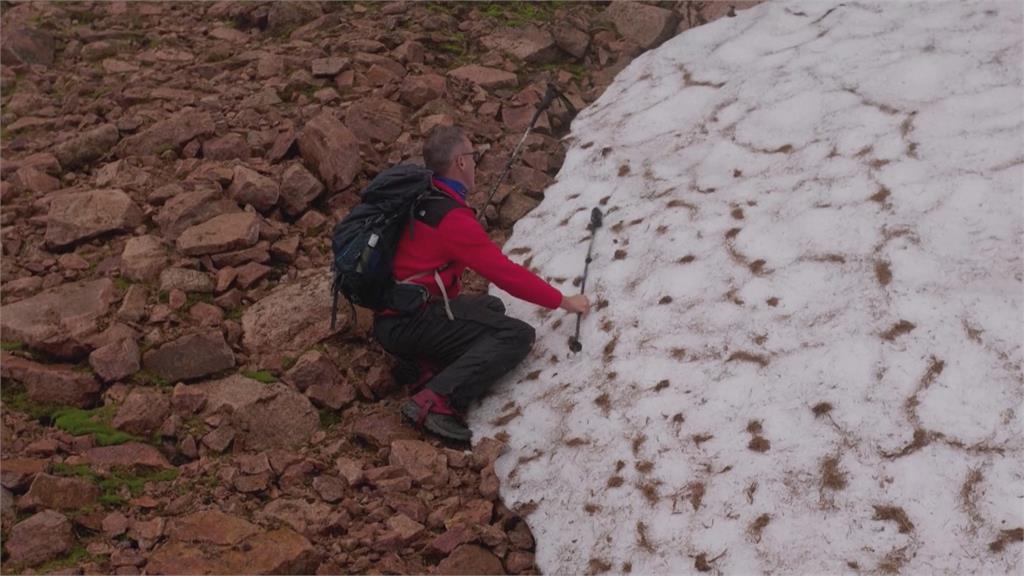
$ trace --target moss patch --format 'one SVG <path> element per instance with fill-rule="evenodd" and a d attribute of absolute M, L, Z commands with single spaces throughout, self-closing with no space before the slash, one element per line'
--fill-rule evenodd
<path fill-rule="evenodd" d="M 168 387 L 172 384 L 162 377 L 148 370 L 143 369 L 137 372 L 132 377 L 132 379 L 136 384 L 160 387 Z"/>
<path fill-rule="evenodd" d="M 278 381 L 274 375 L 268 371 L 264 370 L 260 370 L 256 371 L 242 371 L 241 374 L 246 377 L 262 383 L 273 383 Z"/>
<path fill-rule="evenodd" d="M 516 27 L 520 27 L 530 23 L 548 21 L 553 17 L 556 10 L 565 3 L 561 1 L 554 0 L 541 2 L 482 2 L 474 5 L 479 7 L 482 14 L 500 24 Z"/>
<path fill-rule="evenodd" d="M 19 341 L 2 341 L 0 344 L 0 350 L 5 351 L 12 352 L 19 351 L 23 351 L 25 348 L 23 343 Z"/>
<path fill-rule="evenodd" d="M 93 471 L 86 465 L 71 466 L 63 463 L 53 465 L 53 473 L 60 476 L 82 478 L 96 484 L 101 490 L 100 502 L 109 507 L 116 507 L 125 504 L 125 500 L 121 495 L 124 488 L 134 497 L 140 496 L 143 492 L 145 485 L 151 482 L 162 482 L 175 480 L 180 472 L 176 469 L 163 470 L 146 473 L 136 474 L 120 470 L 111 471 L 109 475 L 102 476 Z"/>
<path fill-rule="evenodd" d="M 66 556 L 52 560 L 44 564 L 37 569 L 39 573 L 45 574 L 79 566 L 79 565 L 90 562 L 101 562 L 107 558 L 104 556 L 100 556 L 89 553 L 83 545 L 79 544 L 72 549 Z"/>
<path fill-rule="evenodd" d="M 44 418 L 52 418 L 54 413 L 62 408 L 62 406 L 37 403 L 28 398 L 27 393 L 24 388 L 19 385 L 5 383 L 0 392 L 5 410 L 14 410 L 22 413 L 33 419 L 38 420 Z"/>
<path fill-rule="evenodd" d="M 340 411 L 329 409 L 320 409 L 319 412 L 320 423 L 322 428 L 329 428 L 335 425 L 341 421 L 341 415 Z"/>
<path fill-rule="evenodd" d="M 76 408 L 69 408 L 61 409 L 53 413 L 55 426 L 75 436 L 92 435 L 99 446 L 107 446 L 121 444 L 138 439 L 131 435 L 111 427 L 109 423 L 113 416 L 113 406 L 107 406 L 91 410 L 84 410 Z"/>

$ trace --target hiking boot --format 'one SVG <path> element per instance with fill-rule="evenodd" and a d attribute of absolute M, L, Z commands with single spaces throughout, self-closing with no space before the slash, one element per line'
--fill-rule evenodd
<path fill-rule="evenodd" d="M 462 423 L 457 414 L 448 404 L 445 398 L 429 389 L 424 389 L 402 405 L 401 411 L 404 416 L 416 425 L 442 437 L 461 442 L 469 442 L 472 437 L 471 431 Z"/>

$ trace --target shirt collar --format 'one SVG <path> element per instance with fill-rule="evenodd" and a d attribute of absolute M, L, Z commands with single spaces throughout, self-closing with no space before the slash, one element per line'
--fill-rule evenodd
<path fill-rule="evenodd" d="M 452 192 L 456 193 L 464 202 L 466 200 L 466 196 L 468 191 L 463 183 L 457 180 L 442 177 L 434 175 L 434 178 L 449 188 Z"/>

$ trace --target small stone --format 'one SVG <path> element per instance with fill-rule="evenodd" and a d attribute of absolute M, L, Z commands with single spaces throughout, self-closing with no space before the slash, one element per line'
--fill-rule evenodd
<path fill-rule="evenodd" d="M 254 262 L 250 262 L 238 268 L 235 282 L 242 290 L 247 289 L 268 275 L 272 269 L 268 266 Z"/>
<path fill-rule="evenodd" d="M 158 390 L 141 388 L 135 388 L 128 395 L 110 424 L 114 427 L 139 436 L 148 436 L 158 429 L 171 411 L 171 401 L 169 397 Z"/>
<path fill-rule="evenodd" d="M 342 57 L 329 57 L 325 58 L 319 58 L 312 61 L 311 68 L 311 72 L 314 77 L 331 77 L 335 76 L 345 69 L 350 66 L 350 59 Z"/>
<path fill-rule="evenodd" d="M 307 210 L 311 202 L 317 198 L 324 190 L 323 184 L 301 164 L 292 164 L 287 168 L 282 176 L 282 180 L 280 192 L 282 209 L 287 215 L 296 216 Z"/>
<path fill-rule="evenodd" d="M 508 572 L 514 574 L 519 574 L 533 569 L 536 560 L 533 553 L 517 550 L 509 553 L 505 560 L 505 567 Z"/>
<path fill-rule="evenodd" d="M 104 532 L 108 537 L 113 538 L 125 533 L 128 527 L 128 518 L 120 512 L 114 512 L 105 516 L 101 524 Z"/>
<path fill-rule="evenodd" d="M 177 246 L 180 252 L 189 256 L 196 256 L 236 250 L 249 247 L 257 243 L 259 236 L 260 224 L 258 215 L 248 212 L 238 212 L 216 216 L 205 222 L 185 230 L 177 240 Z"/>
<path fill-rule="evenodd" d="M 336 477 L 328 476 L 317 476 L 313 481 L 313 488 L 324 501 L 331 503 L 341 500 L 344 496 L 347 485 L 347 482 Z"/>
<path fill-rule="evenodd" d="M 121 274 L 126 278 L 139 282 L 146 282 L 154 279 L 167 267 L 168 261 L 167 251 L 163 243 L 158 237 L 149 235 L 130 238 L 126 243 L 121 256 L 120 266 Z"/>
<path fill-rule="evenodd" d="M 201 378 L 231 368 L 235 365 L 234 354 L 225 341 L 221 332 L 216 330 L 187 335 L 144 354 L 143 364 L 146 369 L 171 382 Z"/>
<path fill-rule="evenodd" d="M 512 88 L 516 87 L 518 83 L 518 79 L 516 75 L 506 71 L 474 64 L 470 64 L 453 70 L 447 73 L 450 77 L 475 84 L 485 89 Z"/>
<path fill-rule="evenodd" d="M 247 159 L 250 155 L 249 147 L 245 139 L 242 135 L 235 133 L 230 133 L 221 137 L 205 141 L 202 145 L 203 157 L 210 160 L 221 161 L 236 159 Z"/>
<path fill-rule="evenodd" d="M 276 204 L 280 195 L 280 186 L 273 180 L 243 166 L 235 166 L 233 180 L 227 191 L 228 195 L 233 198 L 241 204 L 249 204 L 261 212 L 266 213 Z"/>
<path fill-rule="evenodd" d="M 112 382 L 126 378 L 137 372 L 140 368 L 140 350 L 134 339 L 126 338 L 96 349 L 89 355 L 89 363 L 94 372 L 105 382 Z"/>
<path fill-rule="evenodd" d="M 437 573 L 444 575 L 471 575 L 494 574 L 505 574 L 504 569 L 499 559 L 491 552 L 479 546 L 472 544 L 464 544 L 454 551 L 438 565 Z"/>
<path fill-rule="evenodd" d="M 191 292 L 208 293 L 213 291 L 213 282 L 207 273 L 197 270 L 182 268 L 166 268 L 160 275 L 160 290 L 170 292 L 176 290 L 183 292 Z"/>

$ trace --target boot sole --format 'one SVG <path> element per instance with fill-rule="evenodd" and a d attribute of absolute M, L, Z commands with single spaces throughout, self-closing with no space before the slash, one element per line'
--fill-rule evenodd
<path fill-rule="evenodd" d="M 429 431 L 437 435 L 447 439 L 462 442 L 470 442 L 472 437 L 471 431 L 468 435 L 456 435 L 443 428 L 438 426 L 428 417 L 423 423 L 423 427 Z M 403 416 L 415 425 L 419 416 L 419 408 L 413 404 L 408 403 L 402 406 L 401 411 Z"/>

